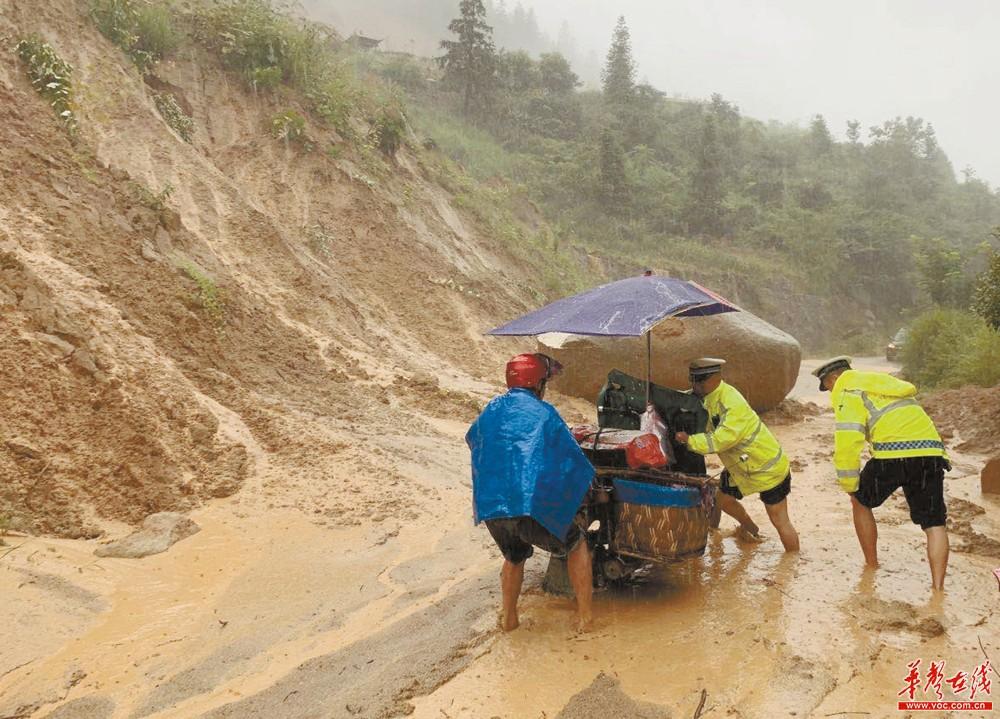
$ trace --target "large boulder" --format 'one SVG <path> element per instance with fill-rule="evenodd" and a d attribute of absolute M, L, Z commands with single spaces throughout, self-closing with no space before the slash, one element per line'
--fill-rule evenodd
<path fill-rule="evenodd" d="M 652 332 L 652 379 L 654 383 L 675 388 L 688 388 L 688 363 L 692 359 L 704 356 L 719 357 L 727 361 L 724 373 L 726 381 L 738 388 L 754 408 L 761 411 L 775 407 L 786 397 L 796 383 L 801 359 L 801 348 L 795 338 L 749 312 L 741 311 L 705 317 L 672 318 L 658 325 Z M 616 368 L 636 377 L 646 377 L 646 340 L 642 338 L 604 338 L 550 333 L 539 337 L 540 350 L 558 359 L 564 366 L 564 371 L 553 384 L 553 389 L 565 394 L 595 400 L 610 370 Z"/>

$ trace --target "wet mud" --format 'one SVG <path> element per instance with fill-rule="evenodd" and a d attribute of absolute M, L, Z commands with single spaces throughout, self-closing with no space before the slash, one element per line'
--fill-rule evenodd
<path fill-rule="evenodd" d="M 909 663 L 918 657 L 970 672 L 989 655 L 1000 658 L 1000 621 L 992 537 L 999 537 L 996 503 L 978 492 L 979 455 L 956 453 L 946 487 L 951 515 L 952 554 L 946 595 L 931 595 L 922 531 L 910 523 L 905 502 L 894 498 L 877 511 L 881 567 L 864 569 L 847 500 L 830 475 L 832 417 L 816 397 L 804 396 L 822 409 L 786 404 L 773 428 L 795 465 L 789 511 L 803 541 L 801 554 L 785 555 L 759 500 L 743 502 L 766 538 L 760 543 L 744 542 L 728 517 L 711 535 L 704 557 L 657 568 L 639 582 L 596 593 L 594 633 L 575 634 L 572 601 L 541 592 L 546 557 L 540 552 L 528 562 L 519 630 L 505 635 L 497 630 L 500 557 L 485 531 L 471 525 L 462 421 L 427 418 L 449 453 L 435 455 L 421 436 L 386 439 L 411 457 L 394 480 L 434 488 L 411 505 L 419 520 L 398 512 L 376 520 L 314 522 L 300 511 L 275 508 L 260 490 L 278 480 L 279 468 L 257 458 L 258 471 L 242 493 L 191 514 L 203 530 L 161 554 L 139 560 L 93 557 L 94 541 L 10 537 L 0 572 L 5 619 L 13 640 L 0 647 L 0 716 L 112 719 L 198 717 L 502 717 L 692 717 L 700 707 L 705 717 L 822 717 L 857 711 L 872 717 L 898 716 L 894 705 Z M 565 415 L 587 414 L 585 403 L 555 397 Z"/>

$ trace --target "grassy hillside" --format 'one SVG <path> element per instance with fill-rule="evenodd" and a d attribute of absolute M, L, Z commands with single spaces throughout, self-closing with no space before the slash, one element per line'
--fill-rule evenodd
<path fill-rule="evenodd" d="M 623 94 L 579 90 L 572 69 L 558 56 L 499 51 L 495 56 L 496 71 L 470 111 L 465 108 L 461 77 L 442 72 L 436 62 L 397 54 L 370 54 L 354 58 L 355 65 L 398 85 L 407 99 L 410 120 L 419 133 L 486 185 L 504 185 L 536 205 L 551 225 L 557 248 L 577 247 L 629 269 L 648 265 L 701 278 L 799 335 L 813 346 L 873 341 L 914 313 L 928 298 L 921 288 L 918 256 L 942 243 L 959 252 L 961 271 L 971 279 L 985 265 L 981 248 L 1000 219 L 1000 195 L 968 170 L 958 179 L 929 122 L 919 118 L 890 118 L 875 128 L 848 127 L 848 141 L 838 142 L 820 115 L 805 129 L 745 117 L 734 104 L 715 94 L 707 101 L 679 101 L 648 85 L 630 83 Z M 773 289 L 791 301 L 835 305 L 849 310 L 824 313 L 829 326 L 818 333 L 767 297 Z"/>

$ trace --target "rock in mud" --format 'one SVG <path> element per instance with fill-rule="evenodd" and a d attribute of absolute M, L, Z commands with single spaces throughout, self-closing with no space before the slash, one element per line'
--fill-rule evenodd
<path fill-rule="evenodd" d="M 746 311 L 683 319 L 674 318 L 661 323 L 652 331 L 652 379 L 656 384 L 681 389 L 689 387 L 688 366 L 690 359 L 706 356 L 726 359 L 725 379 L 741 391 L 757 411 L 775 408 L 795 386 L 801 358 L 801 348 L 795 338 Z M 558 392 L 594 401 L 610 370 L 616 368 L 636 377 L 646 377 L 646 343 L 644 339 L 587 337 L 550 333 L 539 338 L 539 350 L 555 357 L 564 365 L 564 371 L 551 387 Z"/>
<path fill-rule="evenodd" d="M 987 493 L 1000 494 L 1000 456 L 988 460 L 981 474 L 981 491 L 985 494 Z"/>
<path fill-rule="evenodd" d="M 163 512 L 147 516 L 140 530 L 122 539 L 96 549 L 95 555 L 101 557 L 139 558 L 163 552 L 170 548 L 175 543 L 200 531 L 200 527 L 193 521 L 184 515 L 174 512 Z"/>
<path fill-rule="evenodd" d="M 13 440 L 8 440 L 4 442 L 5 446 L 12 452 L 19 457 L 29 459 L 38 459 L 41 452 L 30 445 L 20 440 L 15 439 Z"/>
<path fill-rule="evenodd" d="M 56 336 L 38 332 L 34 334 L 35 338 L 47 346 L 52 352 L 61 357 L 68 357 L 76 350 L 75 346 Z"/>
<path fill-rule="evenodd" d="M 670 719 L 672 715 L 668 709 L 652 704 L 633 700 L 621 689 L 619 681 L 601 672 L 596 677 L 590 686 L 573 696 L 555 719 L 608 719 L 612 717 L 626 717 L 630 719 Z"/>

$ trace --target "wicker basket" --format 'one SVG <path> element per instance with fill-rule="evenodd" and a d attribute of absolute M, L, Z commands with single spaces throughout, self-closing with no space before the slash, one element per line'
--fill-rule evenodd
<path fill-rule="evenodd" d="M 703 490 L 690 486 L 661 486 L 619 479 L 614 480 L 615 489 L 614 527 L 610 550 L 620 554 L 660 562 L 701 555 L 706 547 L 709 528 L 710 508 L 703 499 Z"/>

